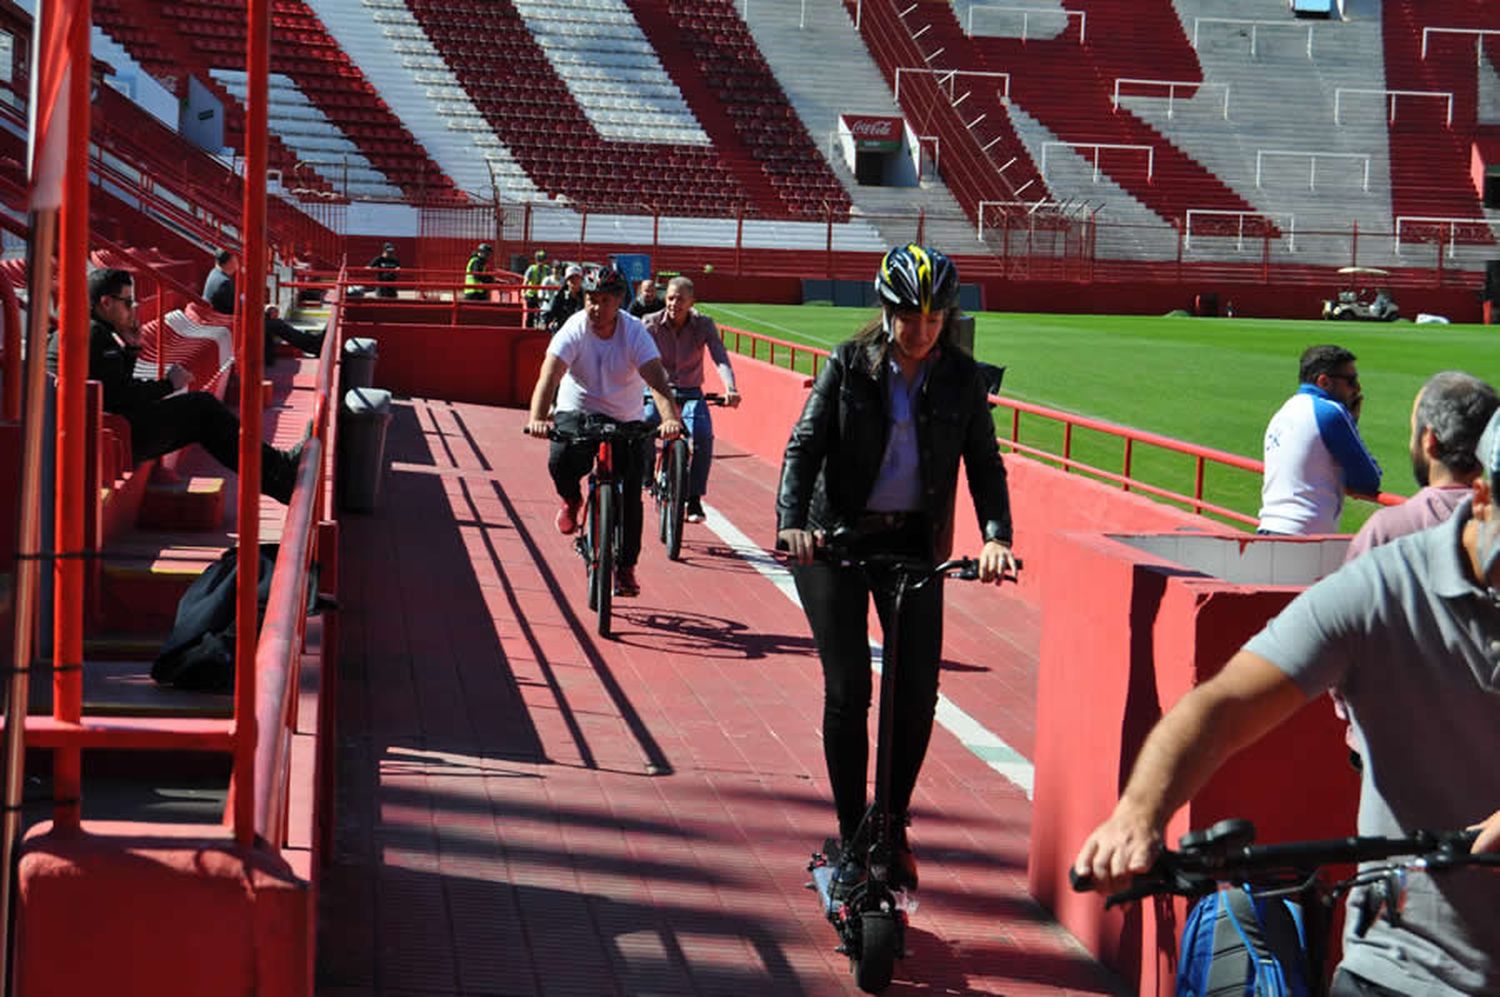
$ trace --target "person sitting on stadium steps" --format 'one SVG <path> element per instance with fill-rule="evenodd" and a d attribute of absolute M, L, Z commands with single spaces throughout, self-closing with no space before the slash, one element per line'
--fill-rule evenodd
<path fill-rule="evenodd" d="M 385 242 L 379 255 L 373 258 L 368 267 L 380 271 L 377 278 L 380 285 L 376 291 L 377 296 L 385 298 L 397 298 L 397 289 L 392 285 L 397 279 L 401 268 L 401 264 L 396 254 L 396 246 L 390 242 Z"/>
<path fill-rule="evenodd" d="M 1113 813 L 1088 836 L 1074 862 L 1075 871 L 1092 875 L 1100 892 L 1116 892 L 1149 868 L 1161 849 L 1164 825 L 1232 755 L 1268 734 L 1305 704 L 1331 686 L 1343 695 L 1364 752 L 1357 825 L 1360 836 L 1405 836 L 1419 830 L 1486 824 L 1475 850 L 1499 850 L 1500 768 L 1490 762 L 1500 754 L 1500 415 L 1496 411 L 1475 448 L 1481 470 L 1466 501 L 1443 523 L 1372 549 L 1304 591 L 1233 656 L 1215 676 L 1184 695 L 1148 734 Z M 1500 911 L 1493 874 L 1475 868 L 1408 878 L 1400 920 L 1379 918 L 1361 933 L 1356 916 L 1346 918 L 1341 962 L 1331 990 L 1335 997 L 1398 994 L 1500 994 Z M 1364 908 L 1374 884 L 1355 887 L 1347 899 L 1348 910 Z"/>
<path fill-rule="evenodd" d="M 1382 471 L 1363 443 L 1357 428 L 1363 397 L 1354 354 L 1336 345 L 1310 346 L 1301 356 L 1298 391 L 1271 418 L 1264 436 L 1264 473 L 1258 533 L 1290 535 L 1325 534 L 1337 532 L 1345 490 L 1374 496 L 1379 490 Z"/>
<path fill-rule="evenodd" d="M 703 400 L 703 354 L 706 349 L 716 365 L 725 389 L 724 400 L 729 407 L 737 407 L 741 401 L 728 355 L 716 325 L 710 317 L 694 310 L 694 286 L 689 278 L 678 276 L 668 282 L 664 308 L 645 317 L 644 324 L 656 344 L 669 380 L 678 398 L 683 400 L 682 419 L 692 439 L 692 454 L 686 501 L 685 519 L 696 524 L 705 520 L 702 498 L 706 493 L 713 451 L 714 435 L 709 406 Z M 657 416 L 653 403 L 648 399 L 646 419 L 654 422 Z"/>
<path fill-rule="evenodd" d="M 664 306 L 663 298 L 658 292 L 654 281 L 648 278 L 639 282 L 637 294 L 630 303 L 628 310 L 632 316 L 643 319 L 649 314 L 660 311 Z"/>
<path fill-rule="evenodd" d="M 627 284 L 618 272 L 605 269 L 582 281 L 586 305 L 559 329 L 549 344 L 531 399 L 527 434 L 544 438 L 554 423 L 563 432 L 577 432 L 591 413 L 621 422 L 636 422 L 644 419 L 643 388 L 649 388 L 663 417 L 659 434 L 666 438 L 680 436 L 683 429 L 656 346 L 640 321 L 620 309 Z M 642 493 L 645 448 L 633 445 L 614 447 L 615 471 L 623 480 L 622 543 L 616 567 L 615 593 L 624 596 L 638 595 L 639 587 L 634 570 L 640 553 L 643 516 Z M 597 448 L 596 444 L 552 442 L 548 468 L 562 503 L 554 522 L 562 534 L 574 533 L 583 503 L 580 480 L 589 471 Z M 547 410 L 556 396 L 556 410 L 551 419 Z"/>
<path fill-rule="evenodd" d="M 584 307 L 584 294 L 582 288 L 584 276 L 582 268 L 576 264 L 570 264 L 566 269 L 562 286 L 557 290 L 545 314 L 545 326 L 548 331 L 556 332 L 571 317 Z"/>
<path fill-rule="evenodd" d="M 274 361 L 276 339 L 285 341 L 306 354 L 315 357 L 321 355 L 325 330 L 306 332 L 281 319 L 274 305 L 266 305 L 264 312 L 264 335 L 265 361 L 268 366 Z M 215 264 L 206 278 L 202 295 L 214 310 L 225 315 L 235 314 L 237 296 L 234 279 L 239 267 L 237 258 L 226 249 L 215 254 Z"/>
<path fill-rule="evenodd" d="M 193 375 L 177 364 L 168 365 L 164 379 L 146 379 L 135 376 L 136 363 L 142 344 L 137 315 L 132 274 L 122 269 L 104 268 L 89 273 L 88 290 L 92 313 L 90 336 L 89 377 L 102 383 L 104 410 L 122 417 L 130 424 L 133 463 L 138 464 L 197 442 L 231 472 L 238 469 L 240 421 L 213 393 L 187 390 Z M 284 452 L 263 443 L 261 450 L 261 492 L 283 503 L 290 501 L 303 444 Z M 48 362 L 55 373 L 60 345 L 55 333 L 49 345 Z"/>
<path fill-rule="evenodd" d="M 465 290 L 463 295 L 466 300 L 486 300 L 489 293 L 485 286 L 493 282 L 495 277 L 489 272 L 492 247 L 488 242 L 481 242 L 467 262 L 465 269 Z"/>
<path fill-rule="evenodd" d="M 977 363 L 957 342 L 959 276 L 951 259 L 933 249 L 913 244 L 894 248 L 882 260 L 874 282 L 882 313 L 851 339 L 835 347 L 818 376 L 786 446 L 776 502 L 778 542 L 795 559 L 791 572 L 817 648 L 824 675 L 823 745 L 842 843 L 850 844 L 865 814 L 869 747 L 867 721 L 872 692 L 868 619 L 872 596 L 887 627 L 894 594 L 885 586 L 872 587 L 863 571 L 814 560 L 815 549 L 827 535 L 847 536 L 857 555 L 886 552 L 936 564 L 949 556 L 953 541 L 955 496 L 962 462 L 983 543 L 978 559 L 980 579 L 994 582 L 1015 569 L 1008 488 L 984 385 Z M 909 805 L 930 741 L 937 704 L 942 638 L 943 584 L 936 580 L 908 595 L 900 627 L 901 643 L 892 733 L 890 805 L 894 838 L 892 885 L 916 889 L 918 868 L 906 832 Z M 841 900 L 865 877 L 864 857 L 847 848 L 834 875 L 833 895 Z"/>

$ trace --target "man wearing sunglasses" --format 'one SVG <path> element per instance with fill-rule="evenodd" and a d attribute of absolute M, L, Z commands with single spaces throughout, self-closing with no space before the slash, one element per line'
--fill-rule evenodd
<path fill-rule="evenodd" d="M 1269 421 L 1264 438 L 1264 473 L 1258 533 L 1286 535 L 1336 534 L 1345 491 L 1374 495 L 1380 490 L 1381 470 L 1359 435 L 1357 424 L 1363 399 L 1354 353 L 1334 344 L 1309 347 L 1301 357 L 1298 390 Z"/>
<path fill-rule="evenodd" d="M 165 379 L 138 378 L 135 366 L 142 344 L 138 321 L 133 277 L 127 270 L 109 268 L 94 270 L 87 279 L 92 316 L 90 336 L 89 377 L 102 383 L 104 410 L 119 415 L 130 424 L 133 463 L 138 464 L 197 442 L 230 471 L 237 471 L 239 418 L 209 391 L 185 391 L 192 379 L 190 372 L 175 364 L 167 366 Z M 302 445 L 285 452 L 262 444 L 262 492 L 283 503 L 290 501 Z M 55 372 L 59 346 L 55 334 L 48 350 L 49 365 Z"/>

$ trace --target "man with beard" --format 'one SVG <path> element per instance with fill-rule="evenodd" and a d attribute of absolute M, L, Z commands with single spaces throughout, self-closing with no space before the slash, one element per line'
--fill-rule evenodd
<path fill-rule="evenodd" d="M 1345 490 L 1366 496 L 1378 493 L 1382 472 L 1361 439 L 1357 426 L 1363 399 L 1355 354 L 1334 344 L 1309 347 L 1300 357 L 1298 390 L 1271 418 L 1264 436 L 1264 475 L 1258 533 L 1278 535 L 1312 535 L 1337 533 Z"/>
<path fill-rule="evenodd" d="M 1381 508 L 1365 523 L 1347 549 L 1346 561 L 1402 535 L 1431 527 L 1446 520 L 1468 494 L 1481 468 L 1473 450 L 1490 417 L 1500 405 L 1500 398 L 1489 384 L 1462 371 L 1446 371 L 1433 375 L 1419 391 L 1413 405 L 1410 449 L 1413 471 L 1420 490 L 1400 505 Z"/>

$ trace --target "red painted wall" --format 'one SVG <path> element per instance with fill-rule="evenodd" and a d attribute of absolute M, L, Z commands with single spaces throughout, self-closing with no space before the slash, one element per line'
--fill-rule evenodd
<path fill-rule="evenodd" d="M 1156 720 L 1192 687 L 1212 676 L 1240 645 L 1297 594 L 1298 588 L 1235 585 L 1193 572 L 1097 534 L 1061 534 L 1050 536 L 1040 565 L 1043 617 L 1037 704 L 1036 780 L 1032 819 L 1029 874 L 1030 892 L 1093 952 L 1120 974 L 1135 993 L 1170 995 L 1184 904 L 1141 904 L 1106 912 L 1098 895 L 1072 893 L 1066 871 L 1088 833 L 1111 812 L 1145 737 Z M 1340 727 L 1326 701 L 1319 698 L 1270 736 L 1233 758 L 1167 825 L 1167 841 L 1230 816 L 1252 818 L 1262 841 L 1346 835 L 1354 825 L 1359 780 L 1348 764 Z M 1279 543 L 1242 536 L 1245 543 Z"/>
<path fill-rule="evenodd" d="M 50 833 L 50 823 L 27 836 L 19 862 L 15 970 L 18 995 L 120 995 L 191 994 L 201 997 L 238 997 L 245 994 L 311 995 L 313 889 L 278 859 L 258 849 L 242 855 L 231 848 L 223 828 L 198 826 L 85 824 L 86 833 Z"/>
<path fill-rule="evenodd" d="M 496 405 L 523 406 L 528 403 L 549 337 L 545 332 L 520 328 L 345 322 L 345 337 L 366 337 L 376 339 L 378 356 L 374 379 L 376 386 L 401 394 Z"/>

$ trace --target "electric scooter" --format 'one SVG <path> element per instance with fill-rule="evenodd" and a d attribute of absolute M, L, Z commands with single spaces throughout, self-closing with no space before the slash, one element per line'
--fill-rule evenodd
<path fill-rule="evenodd" d="M 886 990 L 893 977 L 895 959 L 905 955 L 905 933 L 908 916 L 918 908 L 916 894 L 893 884 L 894 837 L 889 803 L 892 763 L 893 704 L 902 610 L 906 595 L 948 574 L 967 581 L 979 578 L 978 560 L 968 558 L 950 560 L 937 565 L 902 555 L 878 554 L 853 555 L 824 547 L 818 555 L 830 564 L 862 570 L 873 585 L 893 585 L 891 623 L 885 634 L 880 686 L 874 798 L 851 841 L 844 846 L 865 859 L 866 878 L 840 900 L 832 895 L 834 875 L 844 857 L 837 838 L 827 838 L 821 851 L 813 853 L 807 868 L 813 878 L 805 885 L 818 894 L 821 908 L 841 939 L 837 951 L 848 955 L 857 986 L 868 994 Z"/>

